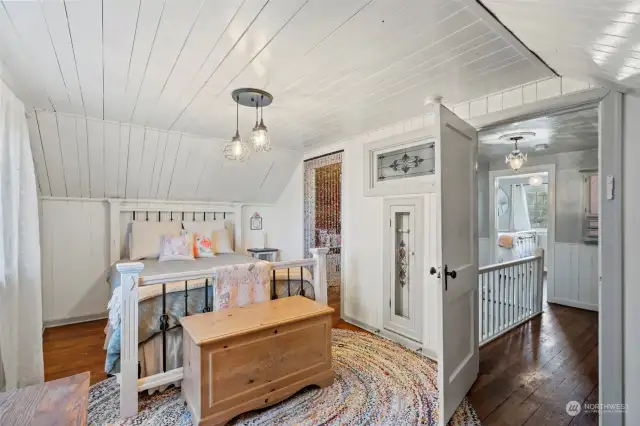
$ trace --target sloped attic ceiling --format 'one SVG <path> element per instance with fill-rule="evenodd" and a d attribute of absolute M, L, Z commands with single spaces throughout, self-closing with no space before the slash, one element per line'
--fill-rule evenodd
<path fill-rule="evenodd" d="M 158 149 L 176 150 L 186 177 L 179 178 L 191 196 L 210 200 L 213 188 L 193 189 L 191 184 L 200 180 L 198 174 L 215 164 L 209 180 L 237 184 L 225 173 L 230 166 L 221 162 L 219 151 L 234 132 L 235 105 L 230 96 L 232 89 L 248 86 L 267 89 L 276 99 L 265 111 L 265 120 L 276 148 L 271 154 L 256 154 L 239 174 L 256 183 L 237 200 L 253 200 L 254 194 L 273 202 L 282 190 L 269 180 L 274 170 L 290 175 L 300 158 L 285 149 L 300 151 L 311 144 L 333 142 L 421 114 L 425 96 L 440 94 L 451 104 L 547 77 L 554 74 L 473 0 L 151 0 L 77 1 L 3 0 L 0 9 L 0 59 L 11 76 L 10 85 L 29 107 L 58 113 L 43 132 L 40 116 L 52 119 L 45 111 L 33 116 L 41 145 L 39 177 L 48 176 L 48 182 L 40 182 L 42 192 L 58 196 L 77 194 L 84 196 L 154 196 L 153 183 L 163 182 L 154 166 L 162 156 Z M 188 140 L 200 140 L 198 154 L 184 152 L 172 144 L 183 132 Z M 240 109 L 240 132 L 246 139 L 254 120 L 254 110 Z M 157 198 L 186 199 L 188 194 L 171 186 L 167 193 L 156 187 Z M 102 119 L 102 137 L 93 122 L 82 117 Z M 147 184 L 150 178 L 152 189 L 137 189 L 131 182 Z M 95 173 L 102 175 L 104 183 L 92 178 L 91 184 L 83 181 Z M 122 185 L 122 163 L 129 165 L 125 181 Z M 115 134 L 120 134 L 118 150 L 113 147 Z M 116 169 L 117 178 L 108 177 Z M 78 170 L 81 182 L 74 180 Z"/>
<path fill-rule="evenodd" d="M 640 88 L 640 0 L 481 0 L 491 11 L 532 50 L 561 75 L 615 87 L 621 90 Z"/>

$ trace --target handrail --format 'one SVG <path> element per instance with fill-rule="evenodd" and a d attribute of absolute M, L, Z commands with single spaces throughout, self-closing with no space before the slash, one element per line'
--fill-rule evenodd
<path fill-rule="evenodd" d="M 482 267 L 478 268 L 478 272 L 479 274 L 483 273 L 490 272 L 508 267 L 515 266 L 527 263 L 531 261 L 543 257 L 540 255 L 533 255 L 535 256 L 530 256 L 523 258 L 511 261 L 500 263 L 489 265 Z"/>

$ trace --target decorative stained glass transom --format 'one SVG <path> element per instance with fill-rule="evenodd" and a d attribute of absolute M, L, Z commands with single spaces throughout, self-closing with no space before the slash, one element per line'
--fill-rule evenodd
<path fill-rule="evenodd" d="M 435 146 L 434 142 L 426 142 L 421 144 L 409 147 L 399 149 L 383 153 L 377 154 L 377 181 L 379 182 L 387 180 L 402 179 L 433 174 L 435 173 Z"/>

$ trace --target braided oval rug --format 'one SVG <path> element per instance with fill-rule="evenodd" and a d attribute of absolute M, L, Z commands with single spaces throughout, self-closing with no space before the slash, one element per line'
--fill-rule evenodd
<path fill-rule="evenodd" d="M 436 425 L 438 417 L 437 364 L 390 341 L 367 333 L 332 329 L 332 351 L 335 380 L 333 385 L 322 389 L 312 387 L 304 389 L 287 400 L 266 409 L 251 412 L 237 417 L 228 424 L 237 425 L 365 425 L 374 424 L 397 425 Z M 138 415 L 123 422 L 119 420 L 119 387 L 113 377 L 91 387 L 89 397 L 88 420 L 90 425 L 191 425 L 191 416 L 180 398 L 180 390 L 173 387 L 151 396 L 145 393 L 140 394 Z M 480 425 L 476 412 L 465 399 L 450 421 L 449 426 Z"/>

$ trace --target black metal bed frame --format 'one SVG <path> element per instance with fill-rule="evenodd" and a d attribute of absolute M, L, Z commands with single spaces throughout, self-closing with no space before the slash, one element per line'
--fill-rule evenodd
<path fill-rule="evenodd" d="M 166 313 L 166 283 L 162 283 L 162 310 L 163 314 L 159 317 L 159 328 L 162 334 L 162 373 L 167 371 L 166 363 L 167 355 L 167 332 L 169 329 L 169 317 Z M 197 314 L 211 312 L 212 308 L 209 304 L 209 279 L 206 277 L 204 288 L 205 305 L 202 311 Z M 274 300 L 279 298 L 276 286 L 276 269 L 272 270 L 272 278 L 270 281 L 270 299 Z M 188 312 L 188 281 L 185 281 L 184 293 L 185 309 L 184 316 L 194 315 Z M 300 290 L 299 295 L 306 296 L 304 288 L 304 267 L 300 266 Z M 287 297 L 291 297 L 291 268 L 287 268 Z M 138 378 L 141 378 L 141 366 L 138 362 Z M 213 291 L 211 296 L 213 297 Z"/>

